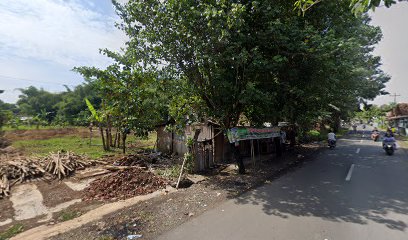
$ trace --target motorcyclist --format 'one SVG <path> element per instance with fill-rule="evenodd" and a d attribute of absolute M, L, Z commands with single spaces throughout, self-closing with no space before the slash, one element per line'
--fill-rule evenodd
<path fill-rule="evenodd" d="M 394 137 L 394 134 L 391 127 L 389 127 L 387 128 L 387 132 L 390 136 Z"/>
<path fill-rule="evenodd" d="M 396 148 L 396 142 L 394 136 L 392 135 L 393 134 L 387 131 L 383 140 L 383 147 L 384 149 L 387 143 L 392 143 L 395 150 Z"/>
<path fill-rule="evenodd" d="M 377 140 L 379 136 L 379 132 L 377 128 L 374 128 L 371 134 L 371 138 L 375 141 Z"/>
<path fill-rule="evenodd" d="M 335 133 L 331 130 L 328 134 L 328 145 L 329 143 L 329 146 L 332 141 L 335 146 L 336 142 L 336 137 Z"/>

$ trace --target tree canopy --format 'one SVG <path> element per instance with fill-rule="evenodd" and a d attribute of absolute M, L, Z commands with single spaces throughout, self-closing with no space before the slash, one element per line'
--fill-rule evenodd
<path fill-rule="evenodd" d="M 373 10 L 373 11 L 382 4 L 387 7 L 391 6 L 397 2 L 396 0 L 348 0 L 350 8 L 353 13 L 358 14 L 366 12 L 369 10 Z M 299 12 L 304 14 L 311 8 L 315 5 L 319 3 L 325 1 L 323 0 L 297 0 L 294 5 L 295 7 Z M 398 2 L 407 1 L 408 0 L 398 0 Z"/>
<path fill-rule="evenodd" d="M 93 76 L 102 81 L 109 79 L 104 85 L 111 84 L 118 80 L 136 82 L 130 74 L 123 78 L 117 75 L 137 72 L 155 74 L 156 80 L 151 82 L 157 84 L 159 74 L 172 84 L 169 103 L 159 102 L 168 106 L 174 118 L 182 120 L 188 114 L 200 118 L 209 118 L 215 120 L 225 129 L 237 125 L 240 116 L 245 115 L 253 125 L 284 120 L 306 124 L 323 117 L 342 116 L 355 109 L 357 104 L 373 98 L 382 92 L 384 85 L 390 78 L 380 70 L 380 58 L 372 55 L 373 46 L 382 38 L 380 29 L 369 25 L 370 19 L 365 13 L 354 17 L 349 8 L 350 1 L 328 1 L 324 4 L 318 4 L 310 13 L 303 17 L 293 11 L 293 3 L 286 1 L 187 1 L 132 0 L 124 4 L 114 3 L 118 14 L 123 22 L 117 25 L 130 37 L 122 55 L 105 50 L 106 54 L 115 59 L 116 63 L 105 70 L 90 68 L 82 68 L 76 69 L 87 77 Z M 132 99 L 128 99 L 120 103 L 130 103 Z"/>

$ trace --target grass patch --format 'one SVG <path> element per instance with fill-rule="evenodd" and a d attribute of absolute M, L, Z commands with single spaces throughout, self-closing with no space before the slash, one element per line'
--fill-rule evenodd
<path fill-rule="evenodd" d="M 93 142 L 91 146 L 89 144 L 89 139 L 85 139 L 78 136 L 66 136 L 64 137 L 58 137 L 49 139 L 39 140 L 21 140 L 13 141 L 12 146 L 16 148 L 25 152 L 26 154 L 36 156 L 43 156 L 47 155 L 51 152 L 56 152 L 60 150 L 72 151 L 78 154 L 84 154 L 90 157 L 94 158 L 98 158 L 106 154 L 102 148 L 102 141 L 99 139 L 93 139 Z"/>
<path fill-rule="evenodd" d="M 80 216 L 81 214 L 80 212 L 72 211 L 62 211 L 59 216 L 58 219 L 58 220 L 62 221 L 66 221 L 71 220 L 75 218 Z"/>
<path fill-rule="evenodd" d="M 14 225 L 5 231 L 1 233 L 0 234 L 0 240 L 5 240 L 10 238 L 22 232 L 24 228 L 22 224 L 16 224 Z"/>
<path fill-rule="evenodd" d="M 29 155 L 34 156 L 42 157 L 47 155 L 51 152 L 56 152 L 60 150 L 72 151 L 78 154 L 84 154 L 92 158 L 99 158 L 107 154 L 118 154 L 123 151 L 120 149 L 114 148 L 109 152 L 104 152 L 102 145 L 102 141 L 100 137 L 93 137 L 91 146 L 89 143 L 89 138 L 75 135 L 66 135 L 66 136 L 47 139 L 37 140 L 16 140 L 12 142 L 12 146 L 24 152 Z M 137 149 L 152 149 L 156 140 L 156 133 L 152 133 L 148 139 L 141 139 L 131 135 L 127 138 L 127 144 L 130 148 L 126 149 L 130 152 Z"/>

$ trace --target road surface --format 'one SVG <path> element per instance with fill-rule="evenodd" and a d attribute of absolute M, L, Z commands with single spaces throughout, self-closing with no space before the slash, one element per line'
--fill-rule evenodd
<path fill-rule="evenodd" d="M 381 147 L 381 142 L 374 142 L 369 139 L 368 133 L 340 140 L 337 147 L 333 150 L 323 150 L 314 161 L 307 162 L 303 167 L 261 187 L 229 201 L 199 216 L 158 238 L 162 240 L 184 239 L 211 240 L 221 239 L 236 240 L 262 239 L 275 240 L 366 240 L 404 240 L 408 239 L 408 156 L 404 149 L 397 150 L 393 156 L 387 156 Z"/>

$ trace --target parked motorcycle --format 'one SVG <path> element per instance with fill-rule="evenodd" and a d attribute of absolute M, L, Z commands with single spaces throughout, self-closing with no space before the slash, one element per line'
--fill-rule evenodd
<path fill-rule="evenodd" d="M 336 141 L 334 140 L 328 140 L 328 146 L 330 149 L 334 149 L 336 146 Z"/>

